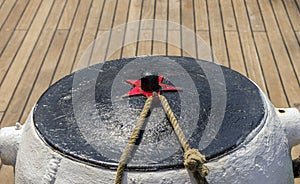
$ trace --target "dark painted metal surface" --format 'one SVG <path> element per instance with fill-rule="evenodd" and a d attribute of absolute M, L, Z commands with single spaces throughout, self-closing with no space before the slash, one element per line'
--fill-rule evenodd
<path fill-rule="evenodd" d="M 116 60 L 88 67 L 65 77 L 50 87 L 39 100 L 34 110 L 34 123 L 41 137 L 53 148 L 72 158 L 81 160 L 87 163 L 114 169 L 117 167 L 118 161 L 132 131 L 146 99 L 144 96 L 137 96 L 122 98 L 132 87 L 124 81 L 140 79 L 145 72 L 156 73 L 165 77 L 164 83 L 183 88 L 183 91 L 162 92 L 166 97 L 192 147 L 197 148 L 209 159 L 224 154 L 238 146 L 261 122 L 265 112 L 264 104 L 258 88 L 249 80 L 240 74 L 225 67 L 220 67 L 212 63 L 181 57 L 150 57 L 145 57 Z M 161 107 L 157 107 L 152 110 L 144 131 L 142 139 L 133 159 L 128 165 L 128 169 L 151 170 L 166 168 L 183 167 L 182 150 Z M 215 136 L 212 135 L 210 144 L 202 150 L 199 144 L 210 118 L 220 120 L 220 129 L 212 127 L 212 132 L 216 131 Z M 222 98 L 222 93 L 226 98 L 225 111 L 214 114 L 211 114 L 213 108 L 218 105 L 218 99 Z M 223 73 L 224 81 L 213 72 L 218 72 L 218 67 Z M 211 86 L 211 84 L 217 84 L 226 90 L 219 90 L 220 88 Z M 217 100 L 212 104 L 212 93 Z M 161 67 L 156 61 L 167 64 Z"/>

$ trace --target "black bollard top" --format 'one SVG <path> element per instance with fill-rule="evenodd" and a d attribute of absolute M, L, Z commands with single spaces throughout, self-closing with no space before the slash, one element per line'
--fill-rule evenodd
<path fill-rule="evenodd" d="M 33 111 L 34 124 L 42 139 L 61 154 L 91 165 L 112 169 L 116 169 L 121 155 L 127 143 L 147 97 L 153 92 L 157 92 L 166 97 L 191 147 L 196 148 L 209 160 L 233 151 L 250 136 L 254 136 L 264 122 L 265 110 L 265 103 L 261 93 L 257 86 L 244 76 L 228 68 L 209 62 L 183 57 L 174 57 L 148 56 L 115 60 L 91 66 L 69 75 L 54 84 L 40 97 Z M 183 151 L 169 122 L 160 106 L 153 106 L 136 147 L 134 156 L 127 166 L 129 170 L 156 170 L 183 167 Z"/>

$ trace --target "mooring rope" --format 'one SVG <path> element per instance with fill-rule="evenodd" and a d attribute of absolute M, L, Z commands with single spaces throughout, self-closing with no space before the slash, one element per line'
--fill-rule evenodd
<path fill-rule="evenodd" d="M 136 142 L 140 134 L 141 130 L 143 126 L 148 113 L 149 113 L 150 108 L 152 103 L 153 98 L 152 96 L 148 98 L 147 98 L 142 111 L 139 117 L 135 127 L 132 133 L 129 141 L 125 148 L 125 149 L 121 156 L 117 170 L 117 172 L 115 180 L 115 184 L 120 184 L 122 183 L 123 175 L 125 168 L 128 162 L 133 155 L 132 154 Z"/>
<path fill-rule="evenodd" d="M 198 184 L 206 184 L 208 183 L 205 177 L 208 175 L 209 170 L 204 164 L 206 161 L 205 156 L 200 153 L 197 149 L 192 149 L 189 144 L 173 113 L 166 98 L 165 97 L 154 92 L 153 94 L 154 98 L 158 97 L 169 120 L 170 121 L 175 133 L 177 136 L 180 143 L 184 150 L 184 165 L 188 170 L 192 172 L 195 179 Z M 122 184 L 123 174 L 126 166 L 131 157 L 133 157 L 132 153 L 134 149 L 133 149 L 143 126 L 148 113 L 149 113 L 153 99 L 152 96 L 147 99 L 134 129 L 131 135 L 129 142 L 126 146 L 124 151 L 120 159 L 115 180 L 115 184 Z"/>
<path fill-rule="evenodd" d="M 193 173 L 194 177 L 198 184 L 207 184 L 207 182 L 205 178 L 208 174 L 209 170 L 204 164 L 206 160 L 204 155 L 201 154 L 198 150 L 199 149 L 194 149 L 190 148 L 190 146 L 185 136 L 176 119 L 172 110 L 171 109 L 167 100 L 164 96 L 160 95 L 158 95 L 161 102 L 164 110 L 178 138 L 180 143 L 182 146 L 184 150 L 184 166 Z"/>

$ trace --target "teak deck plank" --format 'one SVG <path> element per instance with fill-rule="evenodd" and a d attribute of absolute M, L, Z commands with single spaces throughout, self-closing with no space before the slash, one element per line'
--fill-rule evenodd
<path fill-rule="evenodd" d="M 35 47 L 37 41 L 39 37 L 41 31 L 44 25 L 44 23 L 47 17 L 52 6 L 52 2 L 48 1 L 44 1 L 40 8 L 35 20 L 30 28 L 29 32 L 28 32 L 24 41 L 17 55 L 16 56 L 12 65 L 6 76 L 5 80 L 4 80 L 0 89 L 0 97 L 1 95 L 0 104 L 0 111 L 5 111 L 11 98 L 20 78 L 21 78 L 23 72 L 26 67 L 28 61 Z M 6 92 L 10 90 L 10 93 Z"/>
<path fill-rule="evenodd" d="M 143 21 L 149 19 L 154 19 L 155 13 L 155 1 L 151 0 L 144 0 L 143 3 L 142 11 L 142 15 L 141 19 L 142 21 L 141 23 L 140 30 L 151 30 L 153 29 L 153 25 L 151 24 L 147 24 Z"/>
<path fill-rule="evenodd" d="M 226 33 L 227 44 L 229 56 L 231 67 L 234 70 L 238 71 L 245 76 L 247 76 L 246 68 L 245 67 L 245 63 L 240 61 L 243 61 L 243 57 L 239 40 L 239 37 L 237 32 L 226 32 L 225 35 Z"/>
<path fill-rule="evenodd" d="M 125 24 L 127 20 L 127 16 L 129 12 L 128 12 L 130 4 L 130 0 L 121 0 L 121 1 L 119 0 L 116 7 L 115 14 L 113 22 L 113 27 L 119 27 L 121 25 Z"/>
<path fill-rule="evenodd" d="M 102 40 L 105 36 L 105 42 L 101 43 L 102 42 L 96 44 L 102 47 L 100 48 L 95 48 L 93 52 L 95 52 L 93 54 L 99 55 L 99 58 L 97 62 L 97 58 L 91 63 L 97 63 L 100 61 L 105 61 L 107 58 L 108 47 L 110 43 L 111 33 L 111 28 L 112 28 L 114 24 L 114 20 L 116 12 L 116 9 L 118 5 L 118 1 L 117 0 L 115 1 L 105 1 L 105 5 L 104 7 L 102 16 L 100 24 L 98 29 L 98 35 L 100 35 L 101 34 L 101 38 Z M 102 34 L 103 33 L 101 32 L 105 33 L 106 34 Z"/>
<path fill-rule="evenodd" d="M 299 31 L 295 33 L 297 34 L 296 35 L 298 40 L 298 45 L 300 42 L 300 31 Z"/>
<path fill-rule="evenodd" d="M 152 39 L 153 35 L 153 31 L 151 30 L 140 30 L 138 45 L 138 50 L 137 54 L 138 56 L 151 55 L 152 40 L 151 42 L 150 40 Z"/>
<path fill-rule="evenodd" d="M 284 0 L 283 2 L 285 6 L 287 12 L 291 21 L 293 27 L 295 31 L 300 31 L 300 13 L 299 8 L 294 0 Z"/>
<path fill-rule="evenodd" d="M 194 1 L 195 5 L 195 9 L 194 7 L 195 12 L 196 28 L 196 30 L 207 31 L 209 30 L 208 20 L 207 9 L 207 4 L 205 0 L 198 0 Z"/>
<path fill-rule="evenodd" d="M 167 55 L 170 56 L 180 56 L 181 54 L 181 49 L 180 49 L 181 47 L 180 32 L 179 30 L 169 30 L 168 33 L 168 38 L 169 42 L 168 40 L 167 51 Z"/>
<path fill-rule="evenodd" d="M 58 27 L 58 29 L 70 29 L 74 18 L 79 5 L 79 0 L 69 0 L 66 5 L 65 9 Z"/>
<path fill-rule="evenodd" d="M 229 67 L 230 65 L 228 60 L 228 56 L 224 37 L 224 34 L 222 22 L 219 5 L 218 1 L 214 0 L 207 0 L 208 6 L 208 14 L 209 14 L 208 18 L 210 22 L 210 30 L 211 42 L 213 55 L 213 61 L 225 66 Z"/>
<path fill-rule="evenodd" d="M 99 63 L 105 61 L 105 58 L 107 46 L 109 42 L 109 36 L 110 32 L 108 31 L 98 31 L 97 34 L 97 39 L 93 46 L 93 48 L 91 58 L 89 62 L 89 65 L 91 65 Z"/>
<path fill-rule="evenodd" d="M 10 1 L 5 1 L 3 4 L 1 3 L 0 19 L 0 29 L 1 27 L 0 31 L 1 30 L 4 22 L 6 21 L 7 17 L 11 11 L 14 6 L 16 2 L 16 0 L 8 0 Z"/>
<path fill-rule="evenodd" d="M 286 13 L 283 5 L 281 1 L 271 1 L 279 27 L 282 36 L 289 55 L 290 60 L 297 77 L 299 84 L 300 70 L 300 64 L 299 60 L 300 56 L 300 48 L 298 42 L 297 44 L 297 39 L 295 35 L 292 27 L 289 21 L 288 17 Z"/>
<path fill-rule="evenodd" d="M 151 41 L 153 37 L 153 20 L 155 17 L 154 18 L 155 2 L 152 0 L 144 0 L 143 2 L 142 13 L 141 22 L 139 30 L 138 44 L 137 47 L 137 55 L 151 55 L 152 41 Z M 145 21 L 143 20 L 148 20 L 146 19 L 152 19 L 152 21 Z M 149 24 L 145 23 L 148 22 Z"/>
<path fill-rule="evenodd" d="M 255 45 L 253 39 L 253 37 L 250 32 L 244 32 L 239 34 L 241 39 L 244 57 L 244 59 L 246 63 L 246 65 L 248 76 L 251 79 L 264 91 L 262 92 L 266 92 L 266 87 L 265 85 L 263 72 L 261 66 L 257 53 Z"/>
<path fill-rule="evenodd" d="M 212 61 L 211 45 L 210 40 L 209 31 L 197 31 L 197 45 L 198 59 L 200 59 L 208 61 Z"/>
<path fill-rule="evenodd" d="M 26 8 L 26 9 L 16 28 L 18 30 L 28 30 L 33 19 L 41 3 L 41 0 L 33 0 L 29 2 L 27 7 Z"/>
<path fill-rule="evenodd" d="M 137 50 L 137 43 L 139 31 L 139 21 L 141 16 L 141 12 L 143 1 L 137 0 L 131 0 L 130 7 L 129 6 L 128 24 L 126 28 L 126 30 L 122 53 L 122 56 L 120 56 L 124 58 L 128 57 L 132 57 L 136 56 Z"/>
<path fill-rule="evenodd" d="M 155 12 L 156 12 L 155 16 L 154 33 L 153 38 L 152 55 L 166 55 L 167 53 L 167 15 L 168 7 L 167 9 L 168 3 L 168 2 L 164 0 L 157 0 L 155 9 L 156 8 Z"/>
<path fill-rule="evenodd" d="M 267 1 L 259 0 L 259 4 L 261 8 L 264 21 L 266 27 L 267 33 L 272 50 L 275 57 L 275 61 L 278 66 L 280 76 L 288 99 L 288 103 L 290 106 L 294 106 L 296 104 L 300 102 L 300 98 L 299 94 L 300 92 L 299 85 L 286 49 L 282 38 L 276 23 L 275 16 L 273 13 L 272 8 L 269 1 Z"/>
<path fill-rule="evenodd" d="M 223 19 L 224 29 L 226 31 L 235 31 L 237 30 L 236 27 L 235 17 L 234 14 L 231 0 L 224 0 L 220 1 L 221 10 Z"/>
<path fill-rule="evenodd" d="M 89 12 L 91 5 L 91 0 L 86 0 L 88 1 L 80 1 L 80 3 L 73 22 L 70 32 L 68 36 L 68 39 L 61 58 L 60 60 L 54 76 L 52 82 L 53 83 L 55 82 L 72 71 L 73 64 L 76 56 L 76 53 L 81 42 L 81 39 L 82 35 Z"/>
<path fill-rule="evenodd" d="M 117 7 L 117 0 L 116 1 L 110 0 L 109 1 L 105 1 L 104 10 L 103 8 L 103 13 L 101 21 L 99 28 L 101 30 L 102 30 L 106 31 L 110 29 L 113 24 L 113 19 L 116 7 Z"/>
<path fill-rule="evenodd" d="M 288 107 L 288 104 L 280 77 L 278 74 L 278 69 L 274 61 L 274 59 L 270 46 L 267 44 L 268 40 L 266 33 L 262 32 L 255 32 L 254 35 L 255 40 L 258 50 L 258 55 L 259 55 L 263 70 L 265 75 L 264 76 L 266 81 L 267 89 L 269 89 L 267 94 L 272 102 L 276 107 Z"/>
<path fill-rule="evenodd" d="M 14 184 L 13 171 L 14 173 L 13 168 L 14 167 L 10 166 L 3 165 L 3 166 L 0 172 L 0 176 L 1 180 L 0 179 L 0 184 Z"/>
<path fill-rule="evenodd" d="M 3 55 L 0 58 L 0 88 L 6 74 L 13 62 L 15 56 L 18 51 L 26 33 L 27 32 L 22 30 L 20 31 L 15 31 L 6 48 L 4 51 Z"/>
<path fill-rule="evenodd" d="M 185 27 L 181 29 L 182 53 L 183 56 L 197 58 L 196 39 L 195 30 L 195 23 L 194 25 L 195 20 L 194 13 L 195 15 L 194 8 L 194 1 L 190 0 L 186 0 L 181 2 L 181 12 L 185 12 L 181 14 L 181 24 Z"/>
<path fill-rule="evenodd" d="M 181 17 L 180 16 L 181 8 L 180 4 L 181 4 L 179 0 L 168 0 L 168 21 L 169 21 L 168 25 L 168 29 L 169 31 L 174 30 L 180 30 Z M 198 22 L 200 21 L 199 19 Z"/>
<path fill-rule="evenodd" d="M 63 50 L 66 40 L 68 34 L 68 30 L 57 30 L 55 34 L 52 42 L 45 58 L 39 73 L 36 80 L 35 84 L 32 90 L 31 94 L 24 110 L 21 117 L 20 122 L 24 122 L 26 119 L 33 106 L 45 90 L 50 86 L 52 77 L 54 73 Z"/>
<path fill-rule="evenodd" d="M 252 32 L 250 25 L 249 19 L 247 15 L 247 11 L 245 5 L 243 1 L 233 1 L 233 6 L 235 11 L 235 15 L 237 23 L 237 27 L 239 32 L 239 37 L 241 44 L 243 58 L 240 62 L 244 61 L 245 65 L 246 72 L 248 77 L 258 84 L 259 87 L 265 92 L 266 92 L 266 88 L 265 86 L 263 73 L 260 64 L 255 45 L 254 44 Z"/>
<path fill-rule="evenodd" d="M 1 108 L 6 109 L 7 105 L 15 90 L 14 90 L 21 76 L 27 61 L 29 58 L 39 36 L 41 30 L 47 17 L 52 5 L 52 1 L 44 1 L 37 13 L 37 15 L 28 32 L 25 39 L 22 43 L 21 47 L 18 52 L 9 71 L 8 72 L 6 77 L 0 89 L 1 99 L 0 98 L 1 104 Z M 13 171 L 11 167 L 3 167 L 0 173 L 4 175 L 0 181 L 5 183 L 2 184 L 14 184 Z M 16 122 L 5 122 L 6 125 L 12 125 Z M 13 26 L 14 28 L 17 22 L 12 21 Z M 16 16 L 19 14 L 15 14 L 15 19 L 19 19 L 21 18 Z M 20 9 L 24 12 L 24 7 Z M 1 125 L 4 124 L 1 119 Z M 7 93 L 8 90 L 11 93 Z M 26 2 L 26 0 L 21 2 Z M 21 10 L 17 11 L 18 12 Z"/>
<path fill-rule="evenodd" d="M 93 1 L 92 5 L 87 22 L 84 31 L 82 38 L 81 45 L 80 43 L 79 49 L 76 55 L 75 62 L 72 68 L 72 72 L 74 72 L 79 69 L 85 67 L 89 65 L 89 59 L 85 59 L 91 57 L 93 47 L 91 45 L 96 38 L 99 24 L 101 19 L 102 9 L 103 11 L 104 2 L 103 0 L 99 0 L 97 1 Z M 84 58 L 82 58 L 83 56 L 84 54 Z"/>
<path fill-rule="evenodd" d="M 22 112 L 27 100 L 29 97 L 33 86 L 38 74 L 40 68 L 43 62 L 48 49 L 45 45 L 49 46 L 51 44 L 52 38 L 56 29 L 62 11 L 64 6 L 65 0 L 55 1 L 55 2 L 42 32 L 41 35 L 29 60 L 18 85 L 13 96 L 17 96 L 19 98 L 12 98 L 11 102 L 6 110 L 6 114 L 3 118 L 3 126 L 7 126 L 6 122 L 7 123 L 12 123 L 16 122 L 21 118 Z M 33 71 L 32 68 L 37 68 Z"/>
<path fill-rule="evenodd" d="M 298 6 L 299 9 L 300 6 L 300 0 L 295 0 Z"/>
<path fill-rule="evenodd" d="M 247 0 L 245 1 L 247 10 L 251 25 L 253 32 L 261 31 L 265 31 L 265 28 L 262 19 L 260 10 L 258 4 L 257 0 Z"/>
<path fill-rule="evenodd" d="M 181 19 L 180 15 L 181 9 L 181 4 L 179 0 L 169 0 L 168 3 L 168 24 L 167 43 L 167 55 L 172 56 L 176 56 L 181 55 L 181 30 L 180 25 Z"/>
<path fill-rule="evenodd" d="M 28 0 L 24 0 L 22 1 L 17 1 L 15 5 L 6 20 L 1 30 L 0 31 L 0 41 L 1 39 L 0 46 L 0 57 L 3 53 L 3 51 L 5 48 L 10 39 L 17 24 L 28 3 Z"/>
<path fill-rule="evenodd" d="M 110 40 L 108 45 L 107 48 L 106 54 L 107 60 L 119 59 L 121 56 L 122 49 L 125 32 L 126 28 L 126 24 L 128 16 L 130 3 L 130 0 L 121 0 L 117 5 L 115 14 L 113 22 L 114 23 L 110 32 Z"/>
<path fill-rule="evenodd" d="M 5 0 L 0 0 L 0 8 L 1 8 Z"/>

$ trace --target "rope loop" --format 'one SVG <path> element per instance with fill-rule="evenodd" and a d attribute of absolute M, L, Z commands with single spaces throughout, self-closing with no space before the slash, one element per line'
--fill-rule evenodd
<path fill-rule="evenodd" d="M 184 166 L 189 170 L 192 172 L 199 172 L 201 176 L 202 177 L 203 177 L 207 176 L 209 171 L 207 167 L 203 164 L 206 162 L 205 156 L 200 153 L 197 149 L 188 149 L 184 154 Z"/>

